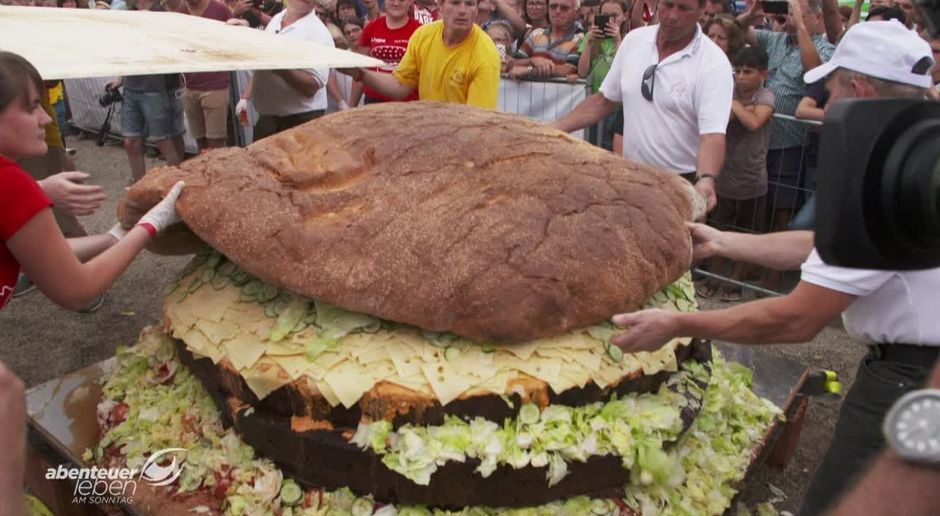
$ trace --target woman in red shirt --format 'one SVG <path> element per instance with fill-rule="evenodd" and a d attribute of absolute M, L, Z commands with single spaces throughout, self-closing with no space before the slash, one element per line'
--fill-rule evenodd
<path fill-rule="evenodd" d="M 47 151 L 43 128 L 52 121 L 39 104 L 43 81 L 36 69 L 20 55 L 0 51 L 0 309 L 9 301 L 21 269 L 46 296 L 59 305 L 71 309 L 79 309 L 101 295 L 128 266 L 154 234 L 179 220 L 175 208 L 175 202 L 183 186 L 181 182 L 131 230 L 125 231 L 118 225 L 106 234 L 65 240 L 55 221 L 51 209 L 51 202 L 32 178 L 15 163 L 17 159 L 44 155 Z"/>

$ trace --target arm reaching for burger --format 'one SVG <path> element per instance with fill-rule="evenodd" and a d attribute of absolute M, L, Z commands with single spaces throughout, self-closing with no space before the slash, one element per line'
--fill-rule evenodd
<path fill-rule="evenodd" d="M 798 269 L 813 250 L 813 231 L 785 231 L 758 235 L 718 230 L 704 224 L 696 223 L 687 223 L 693 240 L 693 260 L 701 260 L 714 256 L 718 256 L 780 270 Z"/>
<path fill-rule="evenodd" d="M 617 326 L 628 330 L 611 338 L 612 343 L 629 353 L 657 350 L 670 340 L 677 337 L 695 337 L 748 344 L 795 343 L 808 342 L 831 320 L 837 316 L 855 300 L 854 296 L 801 281 L 793 292 L 786 296 L 749 302 L 725 309 L 690 313 L 651 309 L 632 313 L 615 315 L 611 321 Z"/>
<path fill-rule="evenodd" d="M 108 288 L 118 276 L 122 274 L 152 236 L 180 220 L 174 205 L 184 185 L 180 182 L 173 187 L 165 198 L 142 217 L 136 226 L 128 231 L 105 250 L 86 263 L 82 263 L 74 252 L 83 251 L 90 254 L 104 246 L 103 238 L 113 239 L 121 232 L 112 230 L 109 236 L 96 236 L 94 241 L 79 242 L 74 250 L 58 229 L 50 208 L 43 209 L 25 223 L 6 243 L 22 270 L 46 296 L 59 305 L 69 309 L 78 309 L 88 304 Z"/>
<path fill-rule="evenodd" d="M 600 93 L 595 93 L 583 101 L 570 112 L 552 124 L 552 127 L 565 132 L 571 132 L 592 125 L 613 111 L 617 107 L 617 103 L 609 100 Z"/>
<path fill-rule="evenodd" d="M 350 76 L 354 79 L 388 97 L 397 100 L 403 100 L 414 91 L 413 87 L 402 84 L 393 74 L 389 74 L 356 68 L 350 69 L 336 69 L 340 72 Z"/>

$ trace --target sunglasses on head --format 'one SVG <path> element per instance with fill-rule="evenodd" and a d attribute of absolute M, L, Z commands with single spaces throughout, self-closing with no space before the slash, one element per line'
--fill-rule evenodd
<path fill-rule="evenodd" d="M 652 64 L 643 73 L 641 84 L 641 94 L 646 100 L 652 102 L 653 100 L 653 94 L 655 82 L 655 74 L 658 64 Z"/>

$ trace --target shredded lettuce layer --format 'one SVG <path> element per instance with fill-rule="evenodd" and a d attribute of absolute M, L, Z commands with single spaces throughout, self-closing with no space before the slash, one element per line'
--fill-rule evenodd
<path fill-rule="evenodd" d="M 441 426 L 405 425 L 394 431 L 388 421 L 361 423 L 351 442 L 382 456 L 385 465 L 420 485 L 427 485 L 437 468 L 450 461 L 464 462 L 468 459 L 480 460 L 476 472 L 485 478 L 490 476 L 499 464 L 515 468 L 548 466 L 547 481 L 549 487 L 561 481 L 568 474 L 568 462 L 586 462 L 590 456 L 613 455 L 620 458 L 625 469 L 637 469 L 638 479 L 644 483 L 658 482 L 674 486 L 681 482 L 682 475 L 676 455 L 663 452 L 664 443 L 678 440 L 682 430 L 681 410 L 689 403 L 681 393 L 691 389 L 702 390 L 695 382 L 708 383 L 708 373 L 703 366 L 678 372 L 654 394 L 632 394 L 603 403 L 594 403 L 578 407 L 551 405 L 541 411 L 534 403 L 523 406 L 517 418 L 504 420 L 503 425 L 478 417 L 468 421 L 449 415 Z"/>
<path fill-rule="evenodd" d="M 329 492 L 302 488 L 266 459 L 260 458 L 231 430 L 224 429 L 212 400 L 193 376 L 176 360 L 171 340 L 157 331 L 145 331 L 138 346 L 118 350 L 116 365 L 104 380 L 104 395 L 98 415 L 126 403 L 127 417 L 107 431 L 98 446 L 86 453 L 85 460 L 104 463 L 108 449 L 118 449 L 130 466 L 141 466 L 150 453 L 169 447 L 185 448 L 182 474 L 174 486 L 181 492 L 209 489 L 219 492 L 224 514 L 322 515 L 326 514 L 435 515 L 455 514 L 478 515 L 500 514 L 523 515 L 616 514 L 625 506 L 648 516 L 660 514 L 721 514 L 730 506 L 736 484 L 743 479 L 754 447 L 781 413 L 774 405 L 751 392 L 751 371 L 715 355 L 709 382 L 698 418 L 669 454 L 657 445 L 677 434 L 681 424 L 677 415 L 685 398 L 665 389 L 654 395 L 631 396 L 578 408 L 551 406 L 543 411 L 528 405 L 518 418 L 499 425 L 481 419 L 468 422 L 451 419 L 439 427 L 404 427 L 394 431 L 381 423 L 361 426 L 354 439 L 359 445 L 382 455 L 387 464 L 408 464 L 409 472 L 438 465 L 438 460 L 481 459 L 480 473 L 499 464 L 549 466 L 549 482 L 556 482 L 565 476 L 568 462 L 596 454 L 613 452 L 637 467 L 622 499 L 604 500 L 579 497 L 535 507 L 518 509 L 470 507 L 454 512 L 379 504 L 344 489 Z M 702 364 L 690 363 L 670 382 L 678 392 L 700 388 L 690 379 L 709 377 Z M 210 507 L 198 507 L 195 512 L 210 512 Z"/>

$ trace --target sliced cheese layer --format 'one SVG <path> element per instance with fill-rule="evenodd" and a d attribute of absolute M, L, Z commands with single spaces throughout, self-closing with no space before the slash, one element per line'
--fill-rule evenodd
<path fill-rule="evenodd" d="M 435 334 L 360 314 L 354 314 L 315 300 L 305 299 L 251 277 L 217 254 L 195 260 L 165 300 L 165 321 L 172 336 L 183 341 L 191 351 L 216 363 L 227 357 L 260 400 L 278 388 L 302 377 L 332 405 L 353 406 L 379 382 L 389 382 L 437 398 L 443 406 L 464 395 L 504 394 L 507 383 L 526 375 L 544 381 L 556 393 L 593 382 L 602 389 L 640 371 L 645 375 L 677 370 L 675 347 L 688 344 L 690 339 L 675 339 L 656 352 L 622 355 L 607 351 L 614 328 L 608 323 L 526 343 L 507 345 L 479 343 L 450 334 Z M 645 306 L 677 311 L 697 310 L 690 274 L 682 278 L 655 295 Z"/>

